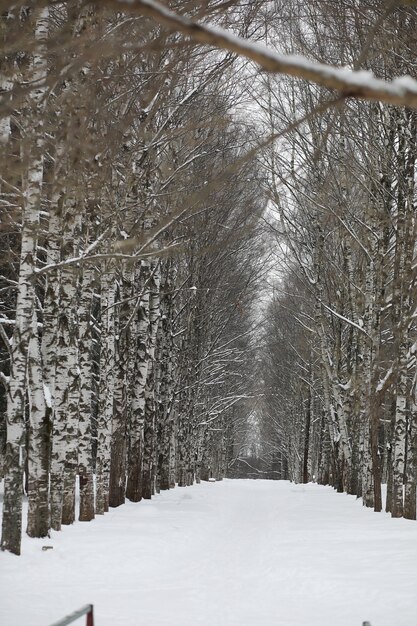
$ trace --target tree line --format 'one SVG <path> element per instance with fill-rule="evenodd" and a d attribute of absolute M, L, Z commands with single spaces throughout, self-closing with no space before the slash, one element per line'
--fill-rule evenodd
<path fill-rule="evenodd" d="M 1 270 L 1 472 L 4 477 L 2 548 L 20 554 L 23 490 L 28 496 L 27 534 L 41 538 L 75 520 L 76 475 L 80 494 L 79 519 L 86 522 L 129 499 L 135 502 L 171 487 L 224 476 L 228 464 L 245 438 L 246 370 L 250 374 L 252 307 L 262 270 L 258 221 L 265 202 L 258 183 L 259 169 L 255 159 L 246 155 L 256 137 L 251 123 L 231 114 L 242 95 L 234 56 L 190 47 L 145 18 L 129 16 L 77 1 L 43 6 L 37 3 L 13 4 L 2 14 L 3 72 L 1 187 Z M 219 23 L 223 19 L 216 2 L 201 4 Z"/>
<path fill-rule="evenodd" d="M 280 476 L 306 482 L 313 480 L 362 497 L 364 503 L 379 512 L 383 507 L 394 516 L 416 519 L 417 437 L 415 288 L 417 119 L 416 110 L 350 100 L 295 129 L 277 149 L 270 151 L 265 165 L 270 173 L 269 190 L 272 206 L 269 219 L 276 246 L 280 275 L 268 310 L 264 360 L 261 371 L 265 394 L 262 425 L 265 455 L 279 467 Z M 373 2 L 335 4 L 318 0 L 305 9 L 296 1 L 282 9 L 304 18 L 293 20 L 287 45 L 297 52 L 313 50 L 319 60 L 368 69 L 388 80 L 401 74 L 414 75 L 415 65 L 417 13 L 415 7 L 392 7 L 390 11 L 379 10 Z M 275 128 L 312 109 L 326 96 L 321 90 L 308 85 L 295 85 L 285 80 L 273 83 L 268 78 L 263 99 L 264 123 Z M 382 501 L 381 482 L 387 483 L 386 503 Z M 371 40 L 368 36 L 377 22 Z"/>

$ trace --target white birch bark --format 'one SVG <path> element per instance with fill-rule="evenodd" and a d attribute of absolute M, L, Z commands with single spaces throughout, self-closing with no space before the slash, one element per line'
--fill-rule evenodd
<path fill-rule="evenodd" d="M 410 222 L 410 231 L 407 238 L 406 260 L 405 271 L 409 286 L 407 290 L 406 310 L 409 314 L 411 307 L 411 294 L 415 292 L 416 283 L 411 268 L 417 232 L 417 221 L 415 215 L 414 201 L 415 191 L 415 176 L 417 153 L 417 111 L 410 113 L 409 151 L 406 175 L 407 193 L 407 206 Z M 408 399 L 407 434 L 407 447 L 406 454 L 407 462 L 405 476 L 404 503 L 403 516 L 408 519 L 416 519 L 417 458 L 417 416 L 416 387 L 417 379 L 415 374 L 414 379 L 409 387 Z M 408 326 L 408 333 L 410 344 L 412 328 Z"/>
<path fill-rule="evenodd" d="M 100 365 L 99 398 L 99 409 L 97 423 L 96 487 L 96 514 L 102 514 L 109 510 L 109 491 L 111 444 L 111 431 L 113 412 L 114 391 L 115 345 L 115 275 L 113 265 L 111 261 L 108 266 L 103 263 L 101 279 L 101 342 Z"/>
<path fill-rule="evenodd" d="M 43 371 L 44 383 L 52 399 L 51 418 L 53 421 L 53 409 L 55 393 L 55 375 L 56 359 L 57 327 L 59 304 L 59 279 L 57 270 L 51 270 L 46 277 L 46 282 L 45 297 L 43 307 L 43 324 L 41 350 L 42 356 Z M 60 204 L 60 193 L 56 191 L 52 194 L 51 205 L 49 211 L 48 234 L 46 264 L 52 266 L 58 263 L 60 259 L 60 244 L 62 229 L 62 220 Z"/>
<path fill-rule="evenodd" d="M 75 489 L 78 419 L 79 387 L 78 348 L 78 334 L 76 314 L 77 304 L 77 269 L 72 266 L 66 266 L 60 270 L 59 307 L 55 387 L 55 409 L 51 463 L 51 525 L 54 530 L 61 530 L 61 523 L 67 524 L 73 522 L 75 517 Z M 78 206 L 74 198 L 67 198 L 65 203 L 64 228 L 62 251 L 62 259 L 71 258 L 74 254 L 74 243 L 78 237 L 78 230 L 81 217 Z"/>
<path fill-rule="evenodd" d="M 28 365 L 29 382 L 28 386 L 29 396 L 29 435 L 28 458 L 28 509 L 27 534 L 32 537 L 48 537 L 50 526 L 49 503 L 49 459 L 51 439 L 51 425 L 50 414 L 51 398 L 49 392 L 45 394 L 42 374 L 41 357 L 37 328 L 37 317 L 35 308 L 32 315 L 32 330 L 29 344 Z"/>
<path fill-rule="evenodd" d="M 132 298 L 132 269 L 122 266 L 119 276 L 119 296 L 120 302 L 116 309 L 116 351 L 114 381 L 114 395 L 112 425 L 109 500 L 109 506 L 114 507 L 119 506 L 125 502 L 127 439 L 128 416 L 127 411 L 127 398 L 128 350 L 129 342 L 128 338 L 129 330 L 127 325 L 128 319 L 129 305 L 126 301 Z"/>
<path fill-rule="evenodd" d="M 145 411 L 145 389 L 147 377 L 148 365 L 149 314 L 150 291 L 147 282 L 150 276 L 150 265 L 145 260 L 141 266 L 137 280 L 137 289 L 141 295 L 137 313 L 137 320 L 135 332 L 131 334 L 132 349 L 134 361 L 134 374 L 131 419 L 129 444 L 128 473 L 126 495 L 131 501 L 137 502 L 142 499 L 142 483 Z"/>
<path fill-rule="evenodd" d="M 177 466 L 178 444 L 178 415 L 177 404 L 173 399 L 170 411 L 170 417 L 172 421 L 171 440 L 170 444 L 169 465 L 169 486 L 171 489 L 176 487 L 176 470 Z"/>
<path fill-rule="evenodd" d="M 143 476 L 143 487 L 142 496 L 146 499 L 150 499 L 154 492 L 155 482 L 155 437 L 156 419 L 155 396 L 155 376 L 156 372 L 155 361 L 156 343 L 158 327 L 160 316 L 160 270 L 158 261 L 152 261 L 151 268 L 151 278 L 149 282 L 150 295 L 149 316 L 149 329 L 148 362 L 147 377 L 145 389 L 145 420 L 144 443 Z"/>
<path fill-rule="evenodd" d="M 409 344 L 407 331 L 403 329 L 403 335 L 400 342 L 397 366 L 398 372 L 396 391 L 395 417 L 394 436 L 393 459 L 392 509 L 391 511 L 392 517 L 403 517 L 403 492 L 406 449 L 407 426 L 408 416 L 408 374 L 407 370 L 408 362 L 408 352 Z"/>
<path fill-rule="evenodd" d="M 28 498 L 29 502 L 27 534 L 33 537 L 44 537 L 48 535 L 50 527 L 49 498 L 49 476 L 54 408 L 55 366 L 57 334 L 58 304 L 59 283 L 56 270 L 47 274 L 42 318 L 43 322 L 41 346 L 39 350 L 37 335 L 37 324 L 33 319 L 32 328 L 31 347 L 29 351 L 29 385 L 30 413 L 28 475 Z M 48 229 L 47 254 L 47 263 L 53 265 L 59 261 L 60 247 L 59 242 L 61 221 L 58 209 L 58 193 L 52 195 Z M 39 389 L 43 384 L 44 400 L 41 399 Z"/>
<path fill-rule="evenodd" d="M 403 514 L 405 519 L 416 519 L 416 501 L 417 479 L 417 414 L 416 391 L 416 374 L 415 374 L 412 388 L 412 392 L 410 400 L 410 408 L 408 424 L 407 449 L 407 462 L 405 479 L 404 498 L 404 509 Z"/>
<path fill-rule="evenodd" d="M 362 396 L 361 422 L 363 451 L 362 456 L 362 492 L 363 504 L 369 507 L 374 506 L 374 495 L 370 433 L 370 413 L 372 374 L 372 343 L 368 340 L 363 342 L 362 349 L 363 356 Z M 374 312 L 375 265 L 374 260 L 369 259 L 367 264 L 365 282 L 365 304 L 364 325 L 369 337 L 371 337 Z"/>
<path fill-rule="evenodd" d="M 174 389 L 173 379 L 174 363 L 174 345 L 172 328 L 173 310 L 174 269 L 172 261 L 167 264 L 165 271 L 166 275 L 161 293 L 161 320 L 159 328 L 161 335 L 160 343 L 159 374 L 159 403 L 160 409 L 158 435 L 158 466 L 159 488 L 165 490 L 170 488 L 170 460 L 172 440 L 173 422 L 172 409 Z"/>
<path fill-rule="evenodd" d="M 89 521 L 94 518 L 94 492 L 91 428 L 92 412 L 92 349 L 91 308 L 92 304 L 94 269 L 86 267 L 83 271 L 80 301 L 79 306 L 79 354 L 80 388 L 78 434 L 78 470 L 80 485 L 80 500 L 79 521 Z"/>
<path fill-rule="evenodd" d="M 394 329 L 396 356 L 397 379 L 393 454 L 392 503 L 391 517 L 403 517 L 404 498 L 403 492 L 406 451 L 409 393 L 408 356 L 410 344 L 409 329 L 410 301 L 410 290 L 413 284 L 412 269 L 415 241 L 414 192 L 414 166 L 416 155 L 416 127 L 414 115 L 404 112 L 400 120 L 399 135 L 399 144 L 400 162 L 404 164 L 398 184 L 398 216 L 397 225 L 396 274 L 394 278 L 393 307 L 396 325 Z"/>
<path fill-rule="evenodd" d="M 13 88 L 13 76 L 11 79 L 4 75 L 0 77 L 0 93 L 2 97 L 0 101 L 2 108 L 4 107 L 7 111 L 11 105 L 11 99 L 9 95 Z M 11 122 L 10 115 L 0 115 L 0 143 L 4 148 L 8 143 L 10 138 L 11 132 Z"/>
<path fill-rule="evenodd" d="M 179 487 L 187 486 L 187 455 L 188 433 L 188 412 L 189 404 L 188 399 L 189 395 L 186 389 L 186 384 L 191 381 L 185 379 L 184 364 L 182 368 L 183 372 L 180 383 L 181 387 L 178 396 L 177 408 L 178 412 L 177 425 L 177 447 L 176 470 L 176 479 Z"/>
<path fill-rule="evenodd" d="M 24 410 L 26 387 L 27 358 L 35 299 L 32 277 L 36 264 L 36 255 L 40 210 L 40 201 L 43 173 L 43 124 L 42 113 L 44 88 L 36 84 L 44 78 L 47 70 L 45 54 L 45 47 L 48 34 L 49 13 L 47 8 L 38 11 L 35 28 L 35 39 L 37 43 L 32 62 L 32 77 L 36 83 L 31 97 L 36 111 L 28 133 L 28 159 L 29 163 L 26 180 L 24 182 L 22 228 L 16 319 L 11 350 L 11 364 L 7 403 L 7 435 L 4 486 L 4 497 L 1 548 L 20 555 L 22 522 L 22 482 L 23 478 L 25 429 Z"/>

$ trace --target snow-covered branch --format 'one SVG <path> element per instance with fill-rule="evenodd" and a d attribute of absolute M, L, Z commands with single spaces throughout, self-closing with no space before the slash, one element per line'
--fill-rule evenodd
<path fill-rule="evenodd" d="M 178 244 L 172 244 L 160 250 L 154 250 L 151 252 L 131 255 L 118 253 L 114 252 L 98 254 L 89 256 L 82 255 L 54 264 L 48 264 L 34 272 L 35 275 L 41 275 L 58 268 L 69 267 L 75 265 L 85 265 L 90 263 L 94 263 L 105 260 L 115 260 L 135 262 L 139 261 L 143 259 L 159 257 L 169 255 L 174 251 L 178 251 L 181 246 Z"/>
<path fill-rule="evenodd" d="M 235 53 L 257 63 L 261 69 L 272 73 L 283 74 L 308 81 L 329 89 L 338 91 L 345 97 L 352 97 L 382 102 L 387 104 L 417 108 L 417 81 L 409 76 L 398 77 L 392 81 L 386 81 L 376 78 L 370 71 L 354 71 L 348 68 L 328 65 L 311 61 L 300 55 L 282 55 L 260 44 L 236 36 L 224 29 L 203 23 L 197 23 L 185 16 L 177 14 L 155 0 L 106 0 L 106 5 L 132 13 L 140 14 L 154 19 L 168 28 L 188 36 L 195 42 L 206 44 Z"/>

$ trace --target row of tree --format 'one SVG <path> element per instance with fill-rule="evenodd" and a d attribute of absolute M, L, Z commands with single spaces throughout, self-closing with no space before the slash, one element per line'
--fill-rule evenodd
<path fill-rule="evenodd" d="M 377 2 L 281 2 L 169 2 L 171 12 L 156 2 L 117 2 L 131 13 L 112 11 L 115 2 L 87 3 L 73 0 L 65 2 L 9 2 L 1 15 L 2 60 L 0 127 L 1 155 L 1 312 L 1 472 L 4 476 L 2 548 L 20 553 L 23 483 L 29 499 L 28 534 L 42 537 L 75 519 L 76 475 L 80 486 L 80 519 L 87 520 L 128 498 L 135 502 L 161 489 L 235 471 L 302 480 L 316 479 L 363 497 L 366 504 L 381 510 L 381 479 L 388 480 L 387 508 L 396 516 L 415 517 L 417 438 L 415 387 L 415 205 L 416 111 L 377 103 L 378 98 L 401 104 L 414 94 L 410 79 L 392 85 L 329 68 L 333 64 L 366 69 L 387 80 L 412 73 L 415 54 L 416 9 Z M 269 269 L 259 224 L 266 197 L 279 277 L 262 335 L 253 328 L 260 280 Z M 311 79 L 312 84 L 256 73 L 237 54 L 259 62 L 263 68 Z M 309 57 L 278 56 L 236 38 L 236 34 L 293 52 Z M 204 48 L 148 19 L 147 14 L 199 41 L 213 44 L 226 52 Z M 247 120 L 247 97 L 256 129 Z M 354 94 L 373 102 L 345 99 Z M 343 90 L 336 98 L 327 87 Z"/>
<path fill-rule="evenodd" d="M 314 480 L 363 497 L 364 504 L 382 510 L 381 482 L 387 482 L 386 510 L 396 517 L 416 518 L 417 442 L 416 353 L 416 284 L 415 259 L 417 239 L 416 203 L 417 111 L 349 100 L 318 117 L 308 114 L 326 98 L 321 89 L 266 78 L 262 107 L 266 124 L 275 129 L 304 112 L 309 119 L 281 143 L 280 151 L 271 149 L 265 163 L 270 173 L 269 190 L 271 201 L 270 223 L 277 243 L 277 261 L 281 269 L 274 296 L 268 310 L 264 361 L 261 372 L 265 393 L 262 409 L 263 450 L 271 462 L 278 463 L 281 476 L 304 482 Z M 307 8 L 295 0 L 286 7 L 291 33 L 288 43 L 292 52 L 309 51 L 318 60 L 332 63 L 338 58 L 345 66 L 370 69 L 385 79 L 415 71 L 417 9 L 412 7 L 383 9 L 374 3 L 333 3 L 317 0 Z"/>
<path fill-rule="evenodd" d="M 1 213 L 1 310 L 0 314 L 2 394 L 0 465 L 4 481 L 2 548 L 20 554 L 23 486 L 29 502 L 27 534 L 41 538 L 75 520 L 76 475 L 80 490 L 79 520 L 87 521 L 128 499 L 136 502 L 162 489 L 224 475 L 229 461 L 245 440 L 245 399 L 251 374 L 252 305 L 262 271 L 258 220 L 263 207 L 257 163 L 248 153 L 254 140 L 252 126 L 230 114 L 239 101 L 238 72 L 233 56 L 192 48 L 143 17 L 134 18 L 74 1 L 37 7 L 37 3 L 14 4 L 2 16 L 3 71 Z M 219 23 L 223 18 L 216 1 L 192 4 Z M 242 28 L 247 22 L 242 10 Z"/>

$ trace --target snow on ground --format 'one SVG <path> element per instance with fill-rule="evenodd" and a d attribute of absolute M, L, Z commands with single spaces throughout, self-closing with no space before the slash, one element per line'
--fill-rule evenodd
<path fill-rule="evenodd" d="M 417 523 L 366 510 L 355 498 L 315 484 L 297 485 L 284 481 L 226 480 L 171 490 L 139 504 L 128 503 L 89 523 L 78 523 L 44 540 L 24 538 L 22 557 L 0 553 L 0 626 L 46 626 L 87 603 L 94 603 L 96 626 L 279 626 L 361 626 L 366 619 L 374 626 L 417 626 Z M 42 551 L 42 545 L 53 545 L 53 550 Z M 75 625 L 85 626 L 85 618 L 81 618 Z"/>

